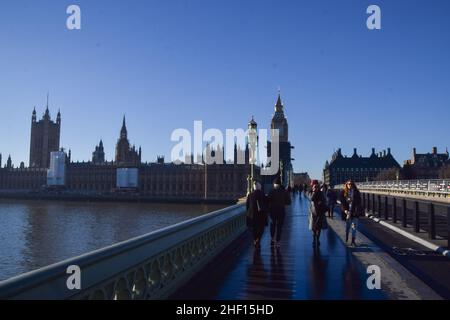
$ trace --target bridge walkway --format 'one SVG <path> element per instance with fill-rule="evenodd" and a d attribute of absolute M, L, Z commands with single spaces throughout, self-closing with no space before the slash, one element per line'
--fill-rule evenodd
<path fill-rule="evenodd" d="M 266 228 L 259 251 L 253 247 L 251 236 L 249 232 L 237 240 L 235 244 L 217 257 L 213 262 L 208 265 L 186 285 L 170 298 L 179 299 L 358 299 L 387 299 L 386 293 L 382 290 L 367 290 L 366 281 L 368 276 L 364 267 L 352 254 L 350 249 L 345 246 L 340 237 L 330 228 L 321 234 L 321 245 L 317 250 L 313 247 L 311 233 L 308 229 L 308 216 L 309 200 L 302 196 L 293 196 L 292 205 L 288 207 L 283 232 L 280 249 L 270 248 L 270 228 Z"/>

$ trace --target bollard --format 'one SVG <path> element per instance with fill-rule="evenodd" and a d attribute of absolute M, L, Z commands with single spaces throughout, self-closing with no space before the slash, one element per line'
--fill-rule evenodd
<path fill-rule="evenodd" d="M 428 206 L 428 226 L 429 230 L 428 231 L 428 235 L 430 239 L 434 239 L 436 238 L 435 225 L 435 210 L 434 205 L 431 201 Z"/>

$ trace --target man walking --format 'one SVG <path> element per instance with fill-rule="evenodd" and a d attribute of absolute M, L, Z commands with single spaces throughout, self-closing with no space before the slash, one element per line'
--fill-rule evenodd
<path fill-rule="evenodd" d="M 271 246 L 280 247 L 280 242 L 281 236 L 285 215 L 285 206 L 291 204 L 291 199 L 290 195 L 284 188 L 281 184 L 281 180 L 278 176 L 274 181 L 273 188 L 270 192 L 268 197 L 270 214 L 271 220 L 270 230 L 271 234 Z"/>

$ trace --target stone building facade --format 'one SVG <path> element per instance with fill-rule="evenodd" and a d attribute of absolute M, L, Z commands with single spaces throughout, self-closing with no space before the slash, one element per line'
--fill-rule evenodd
<path fill-rule="evenodd" d="M 442 169 L 450 164 L 449 153 L 447 149 L 445 153 L 438 153 L 437 147 L 433 147 L 431 153 L 426 153 L 420 154 L 416 152 L 416 148 L 413 148 L 412 157 L 404 162 L 403 173 L 405 179 L 439 179 L 441 175 Z"/>
<path fill-rule="evenodd" d="M 248 147 L 245 152 L 235 147 L 234 159 L 245 155 L 246 164 L 225 163 L 221 164 L 205 164 L 205 161 L 197 164 L 175 163 L 165 163 L 163 157 L 159 157 L 155 163 L 142 163 L 141 158 L 141 148 L 137 149 L 130 144 L 124 116 L 120 133 L 115 149 L 115 161 L 106 161 L 103 140 L 96 146 L 90 162 L 72 162 L 70 149 L 66 155 L 64 192 L 83 195 L 94 195 L 113 194 L 122 191 L 117 188 L 117 170 L 121 168 L 134 168 L 138 170 L 138 188 L 133 190 L 135 194 L 147 198 L 165 200 L 235 200 L 246 195 L 247 189 L 247 179 L 250 172 L 250 166 L 248 162 Z M 48 107 L 42 120 L 36 122 L 35 110 L 33 111 L 31 135 L 30 165 L 27 169 L 22 165 L 18 168 L 14 168 L 10 155 L 6 164 L 2 169 L 1 157 L 0 153 L 0 191 L 10 191 L 45 192 L 47 180 L 47 170 L 50 159 L 50 152 L 59 150 L 59 139 L 61 116 L 59 111 L 56 122 L 51 121 Z M 209 149 L 213 156 L 216 152 L 223 158 L 223 150 L 217 150 Z M 255 167 L 255 177 L 259 177 L 259 168 Z"/>
<path fill-rule="evenodd" d="M 50 163 L 50 153 L 53 151 L 58 151 L 60 147 L 61 114 L 58 110 L 56 121 L 51 120 L 48 103 L 45 112 L 41 120 L 37 121 L 35 108 L 32 113 L 30 144 L 30 148 L 29 167 L 40 168 L 48 168 Z"/>
<path fill-rule="evenodd" d="M 323 171 L 323 177 L 324 183 L 333 186 L 342 184 L 350 179 L 356 182 L 374 181 L 383 171 L 394 169 L 400 172 L 401 167 L 392 155 L 390 148 L 385 151 L 376 154 L 374 148 L 372 148 L 372 154 L 368 157 L 363 157 L 357 154 L 357 149 L 355 148 L 352 157 L 343 156 L 340 147 L 333 155 L 330 163 L 327 160 Z"/>

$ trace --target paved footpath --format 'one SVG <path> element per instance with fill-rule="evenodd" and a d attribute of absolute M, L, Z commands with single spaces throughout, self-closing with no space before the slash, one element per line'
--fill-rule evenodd
<path fill-rule="evenodd" d="M 262 242 L 262 248 L 255 251 L 249 231 L 220 255 L 174 295 L 170 298 L 179 299 L 425 299 L 440 298 L 436 294 L 368 239 L 359 234 L 357 239 L 361 246 L 357 248 L 348 248 L 343 241 L 343 222 L 339 220 L 330 221 L 330 227 L 321 234 L 321 247 L 315 250 L 312 245 L 312 237 L 308 227 L 308 216 L 309 200 L 298 195 L 293 198 L 292 204 L 288 209 L 280 249 L 270 248 L 270 235 L 267 227 Z M 366 266 L 376 264 L 381 267 L 381 290 L 368 290 L 366 283 L 368 276 Z"/>

